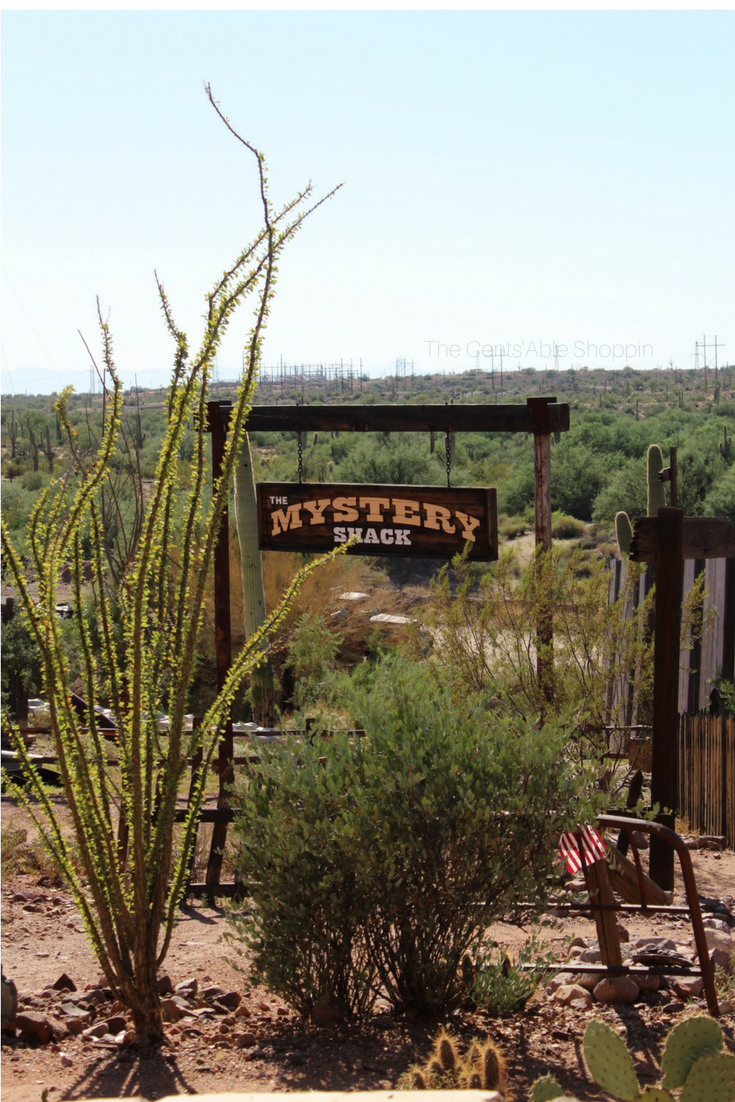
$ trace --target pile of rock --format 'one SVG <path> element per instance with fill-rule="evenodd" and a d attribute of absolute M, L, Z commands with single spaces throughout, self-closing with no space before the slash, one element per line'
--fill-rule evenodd
<path fill-rule="evenodd" d="M 32 994 L 18 994 L 14 985 L 3 977 L 2 1029 L 3 1041 L 22 1046 L 34 1046 L 66 1041 L 74 1036 L 100 1047 L 118 1046 L 135 1042 L 130 1013 L 105 985 L 104 980 L 90 985 L 80 992 L 68 974 L 64 974 L 52 985 Z M 158 978 L 165 1022 L 195 1027 L 206 1020 L 220 1017 L 228 1022 L 227 1032 L 232 1034 L 231 1041 L 239 1047 L 247 1047 L 256 1043 L 251 1033 L 234 1029 L 232 1025 L 250 1014 L 245 1007 L 240 1008 L 241 996 L 237 991 L 228 991 L 214 984 L 199 990 L 197 979 L 188 980 L 175 986 L 166 974 Z"/>
<path fill-rule="evenodd" d="M 648 993 L 667 990 L 680 999 L 698 998 L 703 992 L 703 982 L 700 976 L 683 974 L 664 976 L 648 972 L 637 972 L 633 975 L 602 977 L 597 971 L 583 972 L 559 972 L 546 985 L 547 992 L 564 1004 L 580 1010 L 589 1009 L 595 1002 L 631 1005 Z M 620 930 L 626 939 L 620 946 L 625 967 L 660 967 L 668 965 L 685 968 L 694 965 L 698 959 L 693 937 L 684 944 L 664 937 L 642 937 L 628 941 L 626 931 Z M 709 916 L 704 922 L 711 963 L 732 974 L 735 967 L 735 939 L 726 920 Z M 597 940 L 576 937 L 569 946 L 568 963 L 598 965 L 603 963 Z"/>

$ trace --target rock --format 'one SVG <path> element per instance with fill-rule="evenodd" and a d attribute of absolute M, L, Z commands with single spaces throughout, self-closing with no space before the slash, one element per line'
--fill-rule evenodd
<path fill-rule="evenodd" d="M 108 1032 L 107 1023 L 103 1021 L 82 1031 L 82 1037 L 90 1039 L 104 1037 Z"/>
<path fill-rule="evenodd" d="M 22 910 L 25 912 L 33 913 L 42 912 L 42 907 L 34 903 L 28 903 L 23 906 Z"/>
<path fill-rule="evenodd" d="M 114 1035 L 125 1031 L 127 1024 L 125 1017 L 121 1016 L 113 1016 L 107 1019 L 107 1026 L 110 1033 Z"/>
<path fill-rule="evenodd" d="M 74 982 L 66 973 L 62 973 L 62 975 L 50 986 L 57 991 L 63 991 L 76 992 L 77 988 Z"/>
<path fill-rule="evenodd" d="M 13 1028 L 13 1023 L 16 1017 L 18 1006 L 18 995 L 16 985 L 12 980 L 7 980 L 2 974 L 1 981 L 1 1006 L 2 1028 L 4 1032 Z"/>
<path fill-rule="evenodd" d="M 641 937 L 630 943 L 627 947 L 630 951 L 663 951 L 668 950 L 675 951 L 677 947 L 676 942 L 669 938 L 655 937 Z"/>
<path fill-rule="evenodd" d="M 730 935 L 730 928 L 729 923 L 722 919 L 715 917 L 708 917 L 703 919 L 703 926 L 707 929 L 717 930 L 725 934 L 729 937 Z"/>
<path fill-rule="evenodd" d="M 208 1001 L 212 1001 L 219 998 L 225 994 L 225 990 L 221 987 L 217 985 L 209 985 L 201 991 L 201 997 Z"/>
<path fill-rule="evenodd" d="M 243 1032 L 232 1039 L 236 1048 L 248 1048 L 256 1046 L 257 1040 L 255 1034 L 251 1032 Z"/>
<path fill-rule="evenodd" d="M 65 1053 L 61 1053 L 60 1058 L 60 1063 L 65 1067 L 73 1067 L 73 1062 L 72 1058 Z"/>
<path fill-rule="evenodd" d="M 733 1014 L 733 1007 L 732 1003 L 728 1000 L 719 1000 L 719 1007 L 721 1015 L 729 1014 Z"/>
<path fill-rule="evenodd" d="M 28 894 L 21 891 L 13 893 L 11 898 L 12 902 L 26 902 L 30 901 L 32 897 Z"/>
<path fill-rule="evenodd" d="M 639 831 L 634 831 L 632 834 L 632 840 L 637 849 L 642 850 L 650 849 L 650 836 L 646 833 Z"/>
<path fill-rule="evenodd" d="M 597 1001 L 603 1003 L 612 1003 L 624 1005 L 632 1005 L 639 996 L 639 987 L 637 983 L 632 977 L 624 975 L 623 976 L 607 977 L 601 980 L 594 988 L 594 996 Z"/>
<path fill-rule="evenodd" d="M 555 995 L 556 1000 L 565 1005 L 569 1005 L 574 1000 L 580 1000 L 592 1002 L 592 997 L 589 991 L 577 983 L 569 985 L 563 985 L 557 988 Z"/>
<path fill-rule="evenodd" d="M 175 992 L 183 996 L 196 995 L 198 991 L 198 980 L 195 978 L 191 978 L 175 985 Z"/>
<path fill-rule="evenodd" d="M 579 936 L 575 936 L 569 944 L 569 950 L 577 947 L 583 950 L 590 947 L 589 942 L 583 938 Z"/>
<path fill-rule="evenodd" d="M 161 995 L 166 995 L 174 993 L 174 987 L 171 979 L 169 975 L 164 973 L 160 975 L 157 980 L 158 993 Z"/>
<path fill-rule="evenodd" d="M 593 1000 L 591 996 L 586 999 L 574 999 L 568 1004 L 570 1009 L 578 1011 L 588 1011 L 593 1005 Z"/>
<path fill-rule="evenodd" d="M 64 1022 L 68 1034 L 78 1036 L 83 1032 L 84 1027 L 84 1023 L 81 1019 L 72 1017 L 68 1019 Z"/>
<path fill-rule="evenodd" d="M 233 990 L 218 996 L 217 1001 L 230 1010 L 236 1010 L 240 1004 L 241 998 L 240 994 L 236 991 Z"/>
<path fill-rule="evenodd" d="M 684 1009 L 684 1002 L 675 1001 L 664 1005 L 662 1009 L 664 1014 L 672 1015 L 678 1013 Z"/>
<path fill-rule="evenodd" d="M 735 945 L 730 935 L 726 934 L 719 930 L 705 929 L 705 935 L 708 948 L 710 951 L 719 948 L 729 953 Z M 692 948 L 696 951 L 696 943 L 693 937 L 691 943 Z"/>
<path fill-rule="evenodd" d="M 93 985 L 91 988 L 85 990 L 83 997 L 84 1001 L 96 1005 L 100 1005 L 108 1000 L 102 988 Z"/>
<path fill-rule="evenodd" d="M 181 1007 L 175 998 L 165 998 L 161 1000 L 162 1013 L 164 1021 L 171 1022 L 178 1022 L 188 1010 Z"/>
<path fill-rule="evenodd" d="M 702 992 L 704 985 L 701 977 L 669 977 L 669 985 L 679 997 L 684 999 L 697 998 Z"/>
<path fill-rule="evenodd" d="M 636 974 L 635 979 L 639 986 L 641 993 L 651 993 L 659 990 L 661 983 L 661 976 L 654 974 Z"/>
<path fill-rule="evenodd" d="M 629 942 L 630 936 L 628 930 L 620 923 L 616 923 L 616 928 L 619 936 L 622 942 Z"/>
<path fill-rule="evenodd" d="M 562 986 L 566 986 L 574 984 L 577 980 L 577 974 L 570 972 L 558 972 L 546 982 L 545 987 L 548 993 L 553 994 L 556 990 Z"/>
<path fill-rule="evenodd" d="M 70 1018 L 75 1018 L 81 1020 L 89 1019 L 91 1016 L 90 1012 L 78 1006 L 74 1002 L 66 1001 L 61 1004 L 59 1010 L 66 1016 Z"/>
<path fill-rule="evenodd" d="M 733 955 L 732 951 L 729 953 L 724 950 L 716 947 L 712 952 L 710 958 L 713 967 L 720 966 L 727 974 L 732 975 L 735 970 L 735 966 L 733 962 Z"/>
<path fill-rule="evenodd" d="M 243 1003 L 239 1004 L 235 1013 L 238 1018 L 251 1016 L 251 1012 L 248 1006 Z"/>
<path fill-rule="evenodd" d="M 46 1044 L 51 1040 L 53 1033 L 52 1026 L 47 1017 L 43 1014 L 32 1011 L 24 1011 L 16 1015 L 15 1021 L 17 1028 L 27 1035 L 35 1038 L 41 1044 Z"/>
<path fill-rule="evenodd" d="M 349 1012 L 347 1004 L 340 998 L 333 996 L 315 1005 L 311 1012 L 311 1021 L 316 1025 L 323 1026 L 342 1023 L 347 1017 Z"/>
<path fill-rule="evenodd" d="M 590 948 L 585 950 L 579 955 L 578 959 L 580 962 L 593 963 L 602 963 L 602 957 L 599 949 Z"/>

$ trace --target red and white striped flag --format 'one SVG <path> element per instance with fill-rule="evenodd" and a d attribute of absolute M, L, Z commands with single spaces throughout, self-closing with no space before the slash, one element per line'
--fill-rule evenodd
<path fill-rule="evenodd" d="M 584 864 L 588 866 L 605 857 L 605 846 L 598 833 L 592 827 L 586 826 L 581 830 L 582 846 Z M 561 835 L 559 843 L 559 851 L 565 862 L 570 875 L 574 875 L 581 870 L 582 866 L 576 834 L 572 832 L 566 832 Z"/>

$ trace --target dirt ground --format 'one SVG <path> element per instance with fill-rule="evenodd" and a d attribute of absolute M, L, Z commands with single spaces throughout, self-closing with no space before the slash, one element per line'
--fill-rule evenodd
<path fill-rule="evenodd" d="M 167 1095 L 233 1091 L 352 1090 L 389 1089 L 411 1064 L 426 1057 L 438 1025 L 393 1017 L 387 1004 L 379 1004 L 368 1022 L 317 1027 L 305 1021 L 233 966 L 233 950 L 221 940 L 227 924 L 222 910 L 199 904 L 182 908 L 164 969 L 174 984 L 196 978 L 200 990 L 214 984 L 240 995 L 239 1007 L 231 1015 L 223 1011 L 167 1026 L 168 1042 L 160 1052 L 145 1056 L 130 1046 L 76 1037 L 37 1047 L 2 1043 L 2 1102 L 37 1102 L 45 1089 L 49 1100 L 140 1095 L 149 1100 Z M 630 1007 L 595 1006 L 592 1010 L 566 1007 L 545 991 L 539 991 L 523 1012 L 499 1021 L 479 1011 L 457 1011 L 446 1024 L 462 1038 L 491 1036 L 505 1053 L 513 1099 L 520 1102 L 536 1076 L 552 1072 L 566 1090 L 582 1100 L 600 1099 L 603 1093 L 587 1078 L 581 1057 L 581 1039 L 588 1017 L 598 1015 L 620 1030 L 633 1050 L 641 1084 L 656 1082 L 663 1038 L 671 1025 L 700 1006 L 695 999 L 684 1004 L 669 990 L 660 990 Z M 67 892 L 43 877 L 25 875 L 5 879 L 2 886 L 2 962 L 4 975 L 15 982 L 21 997 L 37 995 L 67 972 L 83 997 L 85 987 L 99 983 L 101 971 L 90 952 L 77 911 Z M 595 937 L 594 922 L 580 918 L 572 922 L 547 919 L 537 929 L 496 926 L 491 935 L 513 953 L 534 931 L 564 958 L 569 936 Z M 697 852 L 692 855 L 700 894 L 719 898 L 735 895 L 735 853 Z M 686 943 L 692 932 L 682 920 L 626 918 L 629 936 L 664 936 Z M 727 1047 L 735 1052 L 735 1017 L 730 1013 L 722 1018 Z M 19 820 L 20 813 L 3 797 L 3 829 Z M 246 1047 L 237 1047 L 245 1033 L 249 1034 Z"/>

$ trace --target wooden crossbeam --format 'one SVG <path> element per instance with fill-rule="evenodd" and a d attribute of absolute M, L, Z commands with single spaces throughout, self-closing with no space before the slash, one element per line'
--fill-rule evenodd
<path fill-rule="evenodd" d="M 544 421 L 548 410 L 548 422 L 543 425 L 538 424 L 539 412 L 528 404 L 504 404 L 418 405 L 410 404 L 360 405 L 312 405 L 254 406 L 248 416 L 247 431 L 340 431 L 489 432 L 564 432 L 570 429 L 569 405 L 552 400 L 544 405 Z"/>
<path fill-rule="evenodd" d="M 682 540 L 682 557 L 686 559 L 735 558 L 735 527 L 724 518 L 696 517 L 684 517 L 683 521 Z M 634 519 L 634 529 L 630 555 L 631 560 L 638 562 L 656 562 L 657 517 L 642 517 Z"/>

